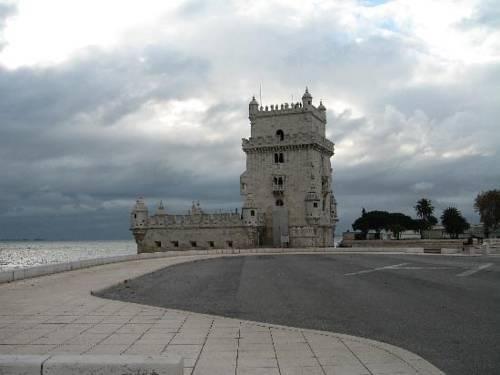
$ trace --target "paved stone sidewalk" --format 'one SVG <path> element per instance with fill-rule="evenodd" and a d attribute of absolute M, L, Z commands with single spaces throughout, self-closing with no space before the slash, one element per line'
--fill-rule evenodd
<path fill-rule="evenodd" d="M 92 353 L 97 354 L 165 354 L 174 353 L 182 355 L 185 361 L 185 374 L 203 375 L 248 374 L 272 374 L 283 375 L 294 374 L 353 375 L 378 374 L 443 374 L 438 369 L 420 357 L 402 349 L 382 343 L 346 335 L 265 324 L 102 299 L 90 295 L 90 291 L 106 287 L 121 281 L 171 265 L 196 259 L 207 259 L 215 256 L 197 256 L 146 260 L 114 264 L 36 278 L 0 285 L 0 354 Z"/>

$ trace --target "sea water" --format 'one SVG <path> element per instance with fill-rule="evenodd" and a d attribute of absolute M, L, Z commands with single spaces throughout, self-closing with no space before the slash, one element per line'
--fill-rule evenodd
<path fill-rule="evenodd" d="M 129 240 L 115 241 L 108 241 L 0 241 L 0 271 L 31 267 L 41 265 L 57 263 L 62 263 L 80 260 L 133 254 L 137 253 L 137 246 L 134 241 Z"/>

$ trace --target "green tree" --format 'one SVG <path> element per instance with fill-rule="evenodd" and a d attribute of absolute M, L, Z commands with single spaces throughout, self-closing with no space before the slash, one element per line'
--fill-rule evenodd
<path fill-rule="evenodd" d="M 450 235 L 451 238 L 458 238 L 459 234 L 461 234 L 471 226 L 469 224 L 458 209 L 454 207 L 449 207 L 444 210 L 441 216 L 441 221 L 444 227 L 446 232 Z"/>
<path fill-rule="evenodd" d="M 387 222 L 387 229 L 391 231 L 399 241 L 401 232 L 408 230 L 416 230 L 416 221 L 410 217 L 401 213 L 390 213 Z"/>
<path fill-rule="evenodd" d="M 430 216 L 427 220 L 423 219 L 419 219 L 415 220 L 415 230 L 419 230 L 421 237 L 423 236 L 423 231 L 431 229 L 432 227 L 438 223 L 438 219 L 434 216 Z"/>
<path fill-rule="evenodd" d="M 418 218 L 416 228 L 420 233 L 421 237 L 423 237 L 423 231 L 430 229 L 438 223 L 437 217 L 433 216 L 434 208 L 430 199 L 423 198 L 416 202 L 418 203 L 414 207 Z"/>
<path fill-rule="evenodd" d="M 384 211 L 373 211 L 367 212 L 363 208 L 362 214 L 352 225 L 353 229 L 361 231 L 363 238 L 365 238 L 369 230 L 374 230 L 378 233 L 387 226 L 386 223 L 389 213 Z"/>
<path fill-rule="evenodd" d="M 400 237 L 400 232 L 411 229 L 416 229 L 416 222 L 410 217 L 401 213 L 391 213 L 384 211 L 372 211 L 368 212 L 364 211 L 361 216 L 352 224 L 353 229 L 361 231 L 363 238 L 365 238 L 369 230 L 374 230 L 379 234 L 382 229 L 391 230 L 398 240 Z"/>
<path fill-rule="evenodd" d="M 477 213 L 478 212 L 480 216 L 480 220 L 483 224 L 484 228 L 484 234 L 487 239 L 491 230 L 495 230 L 499 227 L 500 223 L 500 190 L 491 190 L 483 192 L 479 193 L 475 199 L 474 207 Z"/>

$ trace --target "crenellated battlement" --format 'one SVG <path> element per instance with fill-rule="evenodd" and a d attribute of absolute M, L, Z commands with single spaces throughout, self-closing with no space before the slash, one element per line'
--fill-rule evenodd
<path fill-rule="evenodd" d="M 319 148 L 328 153 L 330 156 L 334 154 L 334 143 L 316 133 L 295 133 L 283 135 L 285 136 L 278 144 L 275 136 L 267 136 L 251 137 L 248 139 L 242 138 L 242 147 L 244 152 L 254 151 L 267 148 L 286 149 L 286 148 L 302 146 L 302 147 L 311 146 Z"/>
<path fill-rule="evenodd" d="M 298 103 L 284 103 L 279 106 L 278 104 L 274 105 L 267 106 L 260 106 L 257 112 L 257 113 L 278 112 L 289 112 L 298 113 L 306 111 L 306 107 L 303 107 L 302 103 L 296 102 Z M 312 108 L 316 109 L 315 107 Z"/>
<path fill-rule="evenodd" d="M 310 113 L 326 124 L 326 108 L 320 100 L 320 105 L 316 108 L 312 103 L 312 97 L 307 88 L 302 98 L 302 102 L 291 103 L 273 104 L 264 106 L 259 104 L 254 96 L 249 104 L 249 117 L 251 121 L 257 118 L 274 116 L 291 115 Z"/>
<path fill-rule="evenodd" d="M 323 121 L 326 121 L 326 116 L 324 111 L 312 105 L 308 106 L 303 106 L 302 103 L 296 102 L 298 103 L 284 103 L 280 105 L 261 106 L 255 109 L 250 112 L 250 118 L 256 118 L 273 116 L 290 115 L 309 113 L 311 113 Z"/>

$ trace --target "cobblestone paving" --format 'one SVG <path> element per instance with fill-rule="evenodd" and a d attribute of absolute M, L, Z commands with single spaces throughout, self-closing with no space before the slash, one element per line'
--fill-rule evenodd
<path fill-rule="evenodd" d="M 0 354 L 54 354 L 58 353 L 85 354 L 147 354 L 166 355 L 173 353 L 181 355 L 185 362 L 185 374 L 203 375 L 246 374 L 276 374 L 281 375 L 302 374 L 397 375 L 414 374 L 443 374 L 438 369 L 420 357 L 402 349 L 382 343 L 346 335 L 252 322 L 102 299 L 90 295 L 90 291 L 106 287 L 118 282 L 177 263 L 209 256 L 146 260 L 108 265 L 0 285 Z"/>

